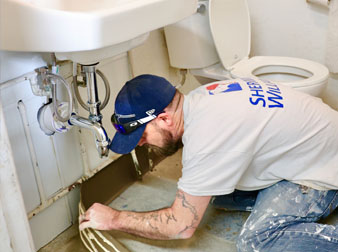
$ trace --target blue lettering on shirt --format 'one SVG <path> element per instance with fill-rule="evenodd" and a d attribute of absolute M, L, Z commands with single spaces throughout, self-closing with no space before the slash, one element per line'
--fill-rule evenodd
<path fill-rule="evenodd" d="M 283 97 L 279 88 L 278 85 L 275 84 L 268 81 L 264 81 L 266 84 L 268 90 L 263 90 L 263 88 L 258 82 L 254 80 L 249 78 L 245 78 L 244 81 L 246 81 L 251 93 L 251 97 L 249 97 L 249 100 L 251 104 L 256 106 L 259 105 L 265 108 L 267 104 L 269 109 L 270 108 L 283 108 L 284 106 L 282 102 L 283 102 Z"/>
<path fill-rule="evenodd" d="M 267 106 L 266 105 L 266 103 L 264 99 L 262 98 L 255 98 L 257 99 L 250 97 L 249 99 L 250 103 L 254 105 L 258 105 L 259 103 L 260 102 L 261 102 L 263 107 Z"/>

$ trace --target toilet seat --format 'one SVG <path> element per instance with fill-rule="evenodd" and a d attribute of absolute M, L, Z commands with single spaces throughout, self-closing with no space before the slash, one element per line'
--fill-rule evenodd
<path fill-rule="evenodd" d="M 190 72 L 203 84 L 211 82 L 215 80 L 221 80 L 237 78 L 256 77 L 264 79 L 258 75 L 263 74 L 282 74 L 300 76 L 302 80 L 282 81 L 278 81 L 267 78 L 268 79 L 275 83 L 279 83 L 299 90 L 300 91 L 319 97 L 323 89 L 327 83 L 329 75 L 329 71 L 325 66 L 313 61 L 298 58 L 267 56 L 256 56 L 249 59 L 242 60 L 226 70 L 221 63 L 218 63 L 205 68 L 195 69 L 190 69 Z"/>
<path fill-rule="evenodd" d="M 231 78 L 256 76 L 260 74 L 268 73 L 275 74 L 284 74 L 285 77 L 296 76 L 303 77 L 300 79 L 289 81 L 273 81 L 306 91 L 312 93 L 309 87 L 317 89 L 313 94 L 319 94 L 319 86 L 322 88 L 327 82 L 329 75 L 328 69 L 323 65 L 306 59 L 286 57 L 264 56 L 257 56 L 249 58 L 250 53 L 251 33 L 249 10 L 247 0 L 209 0 L 209 7 L 210 27 L 215 46 L 217 52 L 224 70 L 229 73 L 224 75 L 224 79 Z M 196 74 L 200 75 L 205 74 L 210 78 L 214 73 L 218 80 L 223 71 L 219 69 L 219 65 L 212 65 Z"/>
<path fill-rule="evenodd" d="M 304 59 L 298 58 L 288 57 L 266 56 L 256 56 L 249 59 L 242 60 L 237 63 L 230 69 L 230 73 L 232 78 L 243 77 L 256 76 L 260 74 L 275 73 L 283 73 L 296 75 L 304 77 L 303 79 L 294 81 L 280 81 L 280 83 L 296 88 L 307 87 L 315 85 L 320 85 L 328 81 L 329 72 L 327 68 L 321 64 L 316 62 Z"/>

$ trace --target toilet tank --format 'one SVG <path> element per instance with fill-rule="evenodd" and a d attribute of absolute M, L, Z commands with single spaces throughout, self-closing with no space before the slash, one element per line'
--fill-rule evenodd
<path fill-rule="evenodd" d="M 164 30 L 168 49 L 170 65 L 173 67 L 179 68 L 190 69 L 203 68 L 219 62 L 219 59 L 210 30 L 209 19 L 209 5 L 208 1 L 199 1 L 199 7 L 197 12 L 191 16 L 183 20 L 172 25 L 166 26 Z"/>

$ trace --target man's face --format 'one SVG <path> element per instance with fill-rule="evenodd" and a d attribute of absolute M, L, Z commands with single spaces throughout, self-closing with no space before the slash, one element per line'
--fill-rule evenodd
<path fill-rule="evenodd" d="M 174 154 L 182 145 L 181 139 L 175 140 L 172 133 L 169 130 L 160 128 L 156 123 L 148 123 L 141 139 L 138 144 L 139 145 L 141 146 L 145 144 L 146 145 L 153 149 L 156 154 L 163 156 L 169 156 Z"/>

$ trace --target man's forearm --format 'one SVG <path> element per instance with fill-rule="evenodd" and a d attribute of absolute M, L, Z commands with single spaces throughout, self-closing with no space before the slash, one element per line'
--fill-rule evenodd
<path fill-rule="evenodd" d="M 188 238 L 193 234 L 199 223 L 200 217 L 197 212 L 195 207 L 188 201 L 182 192 L 178 191 L 176 195 L 176 206 L 175 204 L 170 208 L 166 208 L 150 212 L 134 212 L 124 211 L 120 212 L 115 222 L 116 226 L 113 228 L 145 237 L 155 239 L 181 239 Z M 179 207 L 181 211 L 175 211 Z"/>
<path fill-rule="evenodd" d="M 165 240 L 170 239 L 180 239 L 185 238 L 185 231 L 190 228 L 194 228 L 194 221 L 193 221 L 187 225 L 184 220 L 179 220 L 179 217 L 175 216 L 171 207 L 151 212 L 132 212 L 124 211 L 120 212 L 114 224 L 113 229 L 116 229 L 148 238 L 157 239 L 161 239 Z"/>
<path fill-rule="evenodd" d="M 85 213 L 79 217 L 80 226 L 80 230 L 87 228 L 93 228 L 101 230 L 108 230 L 112 229 L 119 230 L 153 239 L 184 239 L 192 236 L 200 221 L 210 200 L 210 196 L 192 196 L 180 190 L 178 190 L 175 201 L 171 207 L 149 212 L 141 212 L 119 211 L 98 203 L 94 203 Z"/>

